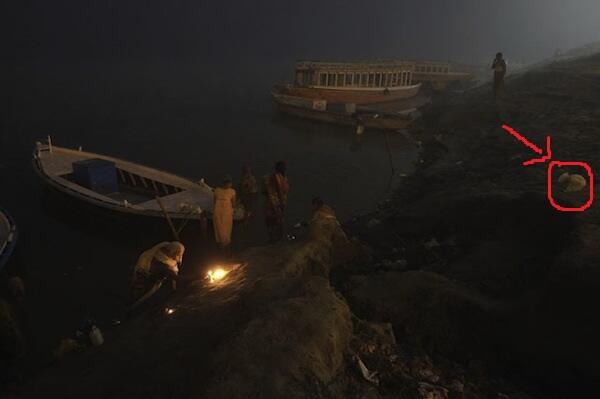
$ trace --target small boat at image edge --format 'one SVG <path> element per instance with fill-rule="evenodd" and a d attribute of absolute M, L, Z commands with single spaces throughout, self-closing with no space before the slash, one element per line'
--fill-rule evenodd
<path fill-rule="evenodd" d="M 8 212 L 0 207 L 0 272 L 5 267 L 12 255 L 17 241 L 17 228 L 16 224 Z"/>
<path fill-rule="evenodd" d="M 172 219 L 180 220 L 210 218 L 213 207 L 213 189 L 202 180 L 198 182 L 166 172 L 120 159 L 95 153 L 55 146 L 49 139 L 48 143 L 37 142 L 33 156 L 34 168 L 44 183 L 59 191 L 77 199 L 95 206 L 120 213 L 158 218 L 164 218 L 166 213 Z M 244 213 L 243 208 L 237 207 L 234 213 L 234 220 L 242 220 Z"/>

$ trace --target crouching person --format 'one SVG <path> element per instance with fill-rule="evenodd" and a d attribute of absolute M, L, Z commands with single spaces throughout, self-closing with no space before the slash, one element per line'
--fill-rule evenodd
<path fill-rule="evenodd" d="M 135 267 L 134 276 L 132 286 L 132 304 L 129 310 L 131 311 L 144 302 L 159 290 L 164 282 L 170 283 L 171 289 L 175 291 L 177 284 L 177 279 L 185 250 L 184 244 L 176 242 L 163 242 L 158 244 L 141 254 Z"/>
<path fill-rule="evenodd" d="M 334 210 L 329 206 L 320 198 L 317 197 L 312 199 L 312 214 L 308 223 L 304 223 L 307 227 L 307 234 L 309 239 L 324 242 L 331 246 L 332 263 L 341 263 L 351 260 L 356 254 L 356 249 L 354 244 L 347 236 L 337 218 Z"/>

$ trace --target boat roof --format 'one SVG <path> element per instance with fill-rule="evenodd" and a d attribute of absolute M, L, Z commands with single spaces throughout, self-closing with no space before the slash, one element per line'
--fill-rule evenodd
<path fill-rule="evenodd" d="M 341 61 L 337 62 L 331 61 L 309 60 L 300 60 L 296 62 L 296 69 L 350 69 L 359 68 L 363 69 L 401 67 L 412 66 L 416 63 L 414 61 L 400 60 L 385 60 L 363 61 Z"/>
<path fill-rule="evenodd" d="M 303 69 L 372 69 L 391 68 L 421 65 L 432 66 L 444 66 L 453 69 L 461 69 L 461 64 L 452 61 L 434 60 L 398 60 L 383 59 L 367 61 L 363 60 L 343 61 L 306 60 L 298 60 L 296 63 L 296 69 L 302 70 Z"/>

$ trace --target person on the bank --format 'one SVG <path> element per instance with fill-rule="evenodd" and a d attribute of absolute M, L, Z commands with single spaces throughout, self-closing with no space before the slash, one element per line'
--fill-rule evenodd
<path fill-rule="evenodd" d="M 336 217 L 335 212 L 330 206 L 326 205 L 322 199 L 318 197 L 312 199 L 313 213 L 309 224 L 324 219 L 328 219 L 337 220 Z"/>
<path fill-rule="evenodd" d="M 283 222 L 284 224 L 284 212 L 287 205 L 289 187 L 289 183 L 286 174 L 286 165 L 284 161 L 280 161 L 275 164 L 275 172 L 266 178 L 265 185 L 266 202 L 265 211 L 265 220 L 270 242 L 272 243 L 280 241 L 283 237 L 284 233 Z"/>
<path fill-rule="evenodd" d="M 504 78 L 506 74 L 507 70 L 507 64 L 503 58 L 503 54 L 499 52 L 496 55 L 496 57 L 493 62 L 492 68 L 494 72 L 494 97 L 498 98 L 503 95 L 504 87 Z"/>
<path fill-rule="evenodd" d="M 258 191 L 257 182 L 255 177 L 252 172 L 250 166 L 246 166 L 243 170 L 240 185 L 240 200 L 245 210 L 245 220 L 249 219 L 252 215 L 254 211 L 254 204 L 256 195 Z"/>
<path fill-rule="evenodd" d="M 335 212 L 331 207 L 325 204 L 323 200 L 319 197 L 312 198 L 312 212 L 311 216 L 309 220 L 300 222 L 293 226 L 296 228 L 307 227 L 321 220 L 328 219 L 337 220 Z"/>
<path fill-rule="evenodd" d="M 170 281 L 172 290 L 175 290 L 179 273 L 179 267 L 181 266 L 185 249 L 184 245 L 179 242 L 176 241 L 172 242 L 162 242 L 142 253 L 138 259 L 135 268 L 135 273 L 132 288 L 132 302 L 137 301 L 149 292 L 158 290 L 162 285 L 164 281 Z"/>
<path fill-rule="evenodd" d="M 219 246 L 223 249 L 227 248 L 231 242 L 233 223 L 233 217 L 236 201 L 236 192 L 232 187 L 232 180 L 230 176 L 226 176 L 221 186 L 216 188 L 214 192 L 213 224 L 215 237 L 215 240 Z"/>

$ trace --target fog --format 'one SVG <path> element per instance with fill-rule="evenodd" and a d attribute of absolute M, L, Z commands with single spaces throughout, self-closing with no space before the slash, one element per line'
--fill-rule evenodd
<path fill-rule="evenodd" d="M 4 25 L 5 60 L 23 65 L 32 62 L 65 62 L 74 60 L 117 61 L 125 59 L 152 62 L 200 60 L 213 63 L 242 62 L 246 59 L 347 58 L 410 58 L 449 59 L 473 63 L 486 61 L 497 51 L 503 51 L 509 59 L 529 62 L 551 55 L 558 48 L 566 49 L 600 39 L 600 0 L 509 0 L 505 1 L 449 0 L 393 1 L 389 0 L 295 1 L 268 0 L 204 2 L 186 0 L 165 2 L 79 1 L 14 2 L 2 6 L 2 14 L 7 20 Z"/>

